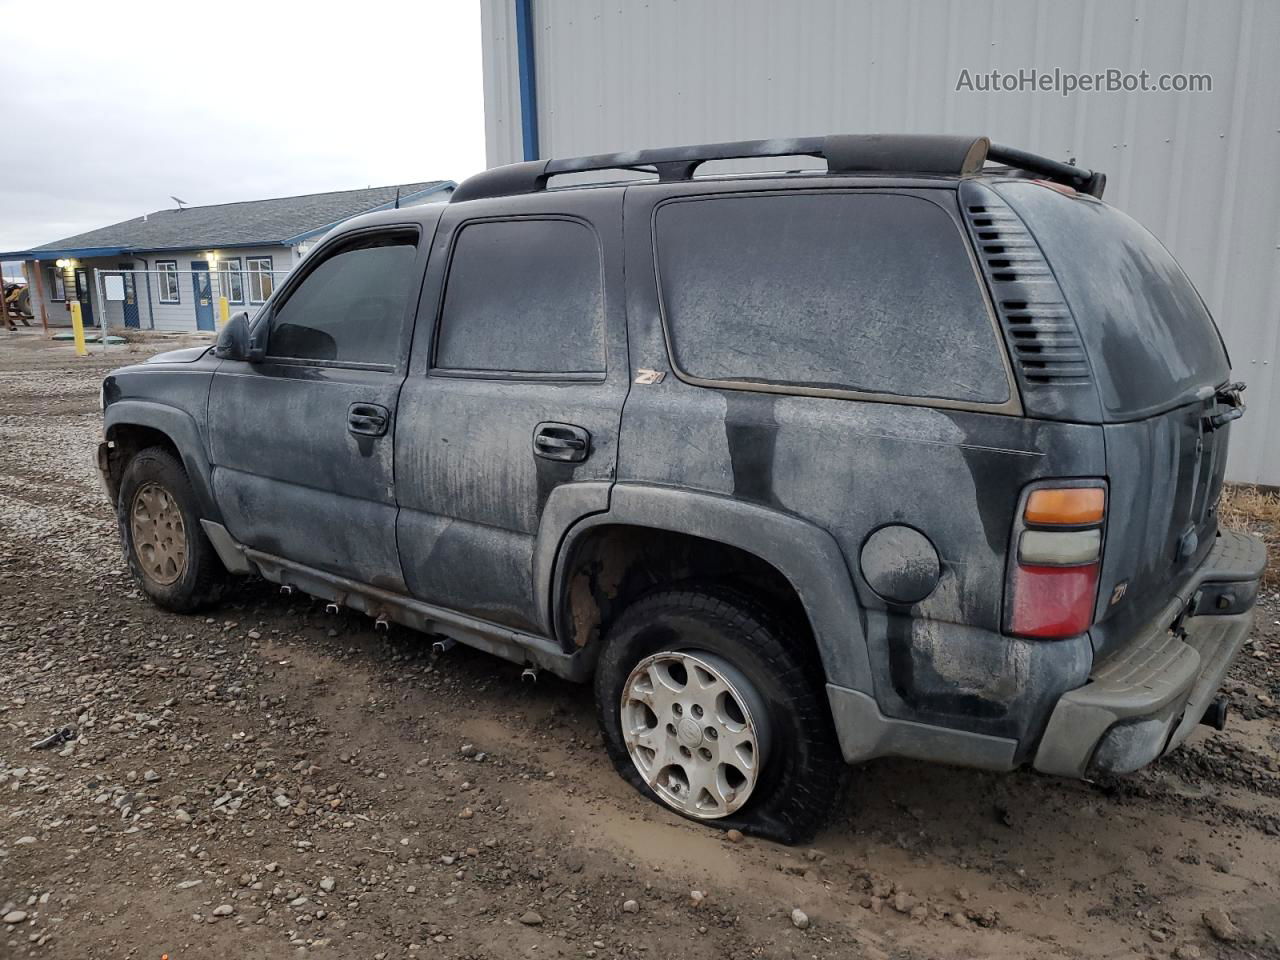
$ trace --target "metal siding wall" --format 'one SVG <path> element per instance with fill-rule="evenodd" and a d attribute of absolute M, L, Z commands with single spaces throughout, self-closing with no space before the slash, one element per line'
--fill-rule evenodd
<path fill-rule="evenodd" d="M 514 0 L 481 0 L 481 11 L 483 46 L 483 81 L 485 108 L 486 159 L 489 167 L 522 160 L 521 125 Z"/>
<path fill-rule="evenodd" d="M 1249 413 L 1235 428 L 1229 474 L 1234 481 L 1280 483 L 1280 192 L 1273 187 L 1280 154 L 1280 4 L 1266 0 L 1075 0 L 968 0 L 805 0 L 651 0 L 647 3 L 603 3 L 598 0 L 534 0 L 539 129 L 542 156 L 569 156 L 676 143 L 861 131 L 986 133 L 993 139 L 1104 170 L 1109 175 L 1108 200 L 1143 222 L 1170 247 L 1196 283 L 1224 332 L 1239 377 L 1248 381 Z M 1213 74 L 1212 94 L 980 93 L 954 90 L 959 71 L 1012 71 L 1033 66 L 1088 73 L 1112 68 Z M 512 0 L 484 0 L 486 127 L 490 165 L 521 159 Z"/>

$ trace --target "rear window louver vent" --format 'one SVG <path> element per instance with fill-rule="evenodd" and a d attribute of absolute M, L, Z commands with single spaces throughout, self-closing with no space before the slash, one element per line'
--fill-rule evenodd
<path fill-rule="evenodd" d="M 1036 242 L 1019 217 L 992 190 L 974 191 L 967 198 L 962 195 L 962 203 L 982 268 L 987 280 L 1012 356 L 1025 385 L 1081 385 L 1090 383 L 1090 371 L 1076 324 L 1050 268 Z"/>

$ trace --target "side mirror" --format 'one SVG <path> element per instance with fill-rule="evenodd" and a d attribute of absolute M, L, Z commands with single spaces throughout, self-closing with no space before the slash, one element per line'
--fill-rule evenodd
<path fill-rule="evenodd" d="M 252 362 L 261 358 L 255 355 L 254 345 L 251 339 L 249 320 L 247 312 L 242 312 L 232 316 L 219 333 L 215 347 L 215 356 L 224 359 Z"/>

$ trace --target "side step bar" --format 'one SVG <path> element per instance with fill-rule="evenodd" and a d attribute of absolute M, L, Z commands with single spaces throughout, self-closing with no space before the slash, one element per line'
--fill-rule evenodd
<path fill-rule="evenodd" d="M 580 682 L 590 679 L 598 649 L 589 647 L 568 654 L 553 640 L 495 624 L 376 587 L 293 562 L 240 544 L 219 524 L 203 519 L 202 524 L 225 567 L 233 573 L 257 573 L 269 581 L 299 590 L 315 597 L 368 614 L 382 622 L 393 621 L 428 634 L 437 634 L 523 666 L 543 669 L 571 681 Z"/>

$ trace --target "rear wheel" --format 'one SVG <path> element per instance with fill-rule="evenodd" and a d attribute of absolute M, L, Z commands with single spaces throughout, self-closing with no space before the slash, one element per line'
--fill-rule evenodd
<path fill-rule="evenodd" d="M 791 844 L 807 839 L 826 821 L 837 800 L 845 769 L 825 701 L 819 665 L 791 632 L 748 598 L 721 587 L 702 587 L 651 594 L 630 606 L 608 631 L 596 676 L 597 705 L 608 751 L 619 773 L 640 790 L 683 816 L 725 828 L 733 827 Z"/>
<path fill-rule="evenodd" d="M 125 467 L 120 486 L 117 513 L 125 555 L 133 576 L 155 604 L 176 612 L 193 612 L 218 600 L 229 578 L 199 522 L 195 497 L 183 466 L 172 453 L 161 447 L 151 447 L 138 452 Z"/>

